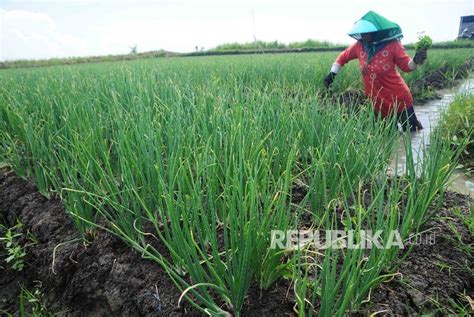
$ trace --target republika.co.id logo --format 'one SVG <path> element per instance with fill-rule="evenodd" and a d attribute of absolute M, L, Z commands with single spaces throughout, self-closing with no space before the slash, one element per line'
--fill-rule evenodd
<path fill-rule="evenodd" d="M 330 248 L 337 249 L 370 249 L 374 248 L 381 249 L 387 249 L 395 247 L 402 249 L 406 248 L 398 230 L 388 230 L 390 231 L 378 230 L 374 231 L 370 230 L 327 230 L 323 231 L 315 230 L 289 230 L 285 231 L 279 230 L 271 230 L 271 248 L 286 249 L 296 249 L 305 248 L 309 246 L 319 249 L 326 249 Z M 421 239 L 416 236 L 415 243 L 425 242 L 430 244 L 434 244 L 434 236 L 432 235 L 427 238 Z M 412 239 L 409 239 L 405 241 L 412 244 Z"/>

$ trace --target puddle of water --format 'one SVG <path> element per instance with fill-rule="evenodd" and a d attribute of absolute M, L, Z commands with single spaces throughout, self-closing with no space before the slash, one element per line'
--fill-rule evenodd
<path fill-rule="evenodd" d="M 460 85 L 456 87 L 439 91 L 442 98 L 438 100 L 434 100 L 422 105 L 415 105 L 415 112 L 419 121 L 423 124 L 424 129 L 419 132 L 412 132 L 411 139 L 415 163 L 423 158 L 420 149 L 424 146 L 429 145 L 429 136 L 431 132 L 437 125 L 440 119 L 441 115 L 448 107 L 457 93 L 474 92 L 474 75 Z M 455 170 L 451 179 L 451 183 L 448 189 L 474 197 L 474 178 L 466 175 L 464 170 Z M 397 153 L 394 155 L 398 157 L 397 168 L 398 174 L 404 173 L 406 157 L 403 141 L 400 137 Z M 393 174 L 395 167 L 395 161 L 392 160 L 389 173 Z"/>
<path fill-rule="evenodd" d="M 449 189 L 463 194 L 468 195 L 474 198 L 474 178 L 472 177 L 468 177 L 463 170 L 455 170 L 451 178 L 451 185 L 450 183 Z"/>

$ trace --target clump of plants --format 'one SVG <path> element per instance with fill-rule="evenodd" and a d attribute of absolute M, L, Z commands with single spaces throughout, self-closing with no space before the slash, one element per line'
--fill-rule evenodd
<path fill-rule="evenodd" d="M 34 287 L 34 288 L 30 290 L 24 287 L 22 287 L 19 299 L 20 316 L 26 316 L 43 317 L 56 316 L 57 314 L 50 313 L 44 303 L 45 302 L 44 295 L 38 287 Z"/>
<path fill-rule="evenodd" d="M 474 168 L 474 140 L 472 139 L 474 118 L 474 94 L 461 94 L 457 95 L 447 111 L 442 127 L 446 140 L 456 147 L 458 147 L 464 144 L 467 137 L 467 143 L 461 154 L 461 164 L 470 172 L 472 172 Z"/>
<path fill-rule="evenodd" d="M 24 258 L 26 254 L 24 248 L 20 245 L 19 240 L 22 235 L 21 231 L 22 225 L 19 221 L 14 227 L 8 228 L 0 227 L 0 229 L 5 229 L 5 233 L 0 237 L 0 241 L 3 245 L 6 252 L 6 256 L 5 262 L 10 265 L 13 270 L 22 271 L 24 267 Z"/>
<path fill-rule="evenodd" d="M 418 42 L 415 43 L 415 49 L 416 51 L 423 50 L 427 50 L 431 48 L 432 44 L 432 39 L 427 35 L 420 35 L 418 38 Z"/>

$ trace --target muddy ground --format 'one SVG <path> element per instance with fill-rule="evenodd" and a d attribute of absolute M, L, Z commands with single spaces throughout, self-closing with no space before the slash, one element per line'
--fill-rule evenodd
<path fill-rule="evenodd" d="M 177 306 L 180 293 L 168 276 L 157 264 L 147 261 L 117 238 L 105 232 L 98 231 L 88 244 L 81 241 L 66 242 L 80 237 L 60 201 L 54 199 L 48 200 L 37 191 L 33 183 L 19 178 L 12 172 L 5 168 L 0 170 L 0 221 L 7 227 L 14 226 L 19 219 L 22 223 L 20 244 L 26 247 L 25 268 L 20 272 L 11 269 L 2 256 L 0 262 L 0 310 L 19 315 L 19 299 L 22 287 L 30 290 L 38 289 L 42 292 L 41 300 L 50 312 L 71 316 L 189 316 L 200 315 L 187 304 Z M 461 219 L 452 213 L 454 209 L 466 216 L 469 212 L 470 199 L 465 195 L 449 192 L 445 194 L 445 202 L 435 218 L 425 226 L 435 231 L 435 244 L 417 244 L 399 269 L 399 275 L 372 291 L 369 303 L 359 312 L 353 313 L 364 315 L 369 312 L 382 311 L 386 314 L 413 314 L 434 311 L 449 304 L 450 300 L 462 301 L 461 293 L 474 299 L 473 277 L 469 270 L 472 266 L 472 234 Z M 242 316 L 288 316 L 293 314 L 294 297 L 289 281 L 282 280 L 267 292 L 261 294 L 256 285 L 251 288 Z M 53 265 L 53 252 L 56 246 L 55 260 Z M 470 247 L 471 257 L 466 253 Z M 457 230 L 457 236 L 452 233 Z"/>
<path fill-rule="evenodd" d="M 469 217 L 472 200 L 467 196 L 453 192 L 447 192 L 444 196 L 445 201 L 433 218 L 424 225 L 421 231 L 428 230 L 421 238 L 418 244 L 414 244 L 413 249 L 403 261 L 398 271 L 399 275 L 390 281 L 382 284 L 371 293 L 369 303 L 362 308 L 374 312 L 384 312 L 397 315 L 418 315 L 426 313 L 436 313 L 440 315 L 453 314 L 459 314 L 463 311 L 454 309 L 455 303 L 467 306 L 470 299 L 474 299 L 474 276 L 472 272 L 474 255 L 472 230 L 467 227 L 466 220 L 461 217 Z"/>
<path fill-rule="evenodd" d="M 23 246 L 26 252 L 24 269 L 20 272 L 12 269 L 5 261 L 5 250 L 0 249 L 0 314 L 6 312 L 16 315 L 20 315 L 19 300 L 22 287 L 30 290 L 39 289 L 42 294 L 42 299 L 49 312 L 70 316 L 200 316 L 190 305 L 185 303 L 178 307 L 178 299 L 181 294 L 164 270 L 155 263 L 142 259 L 140 255 L 115 236 L 103 231 L 98 231 L 87 244 L 79 240 L 79 233 L 59 200 L 55 199 L 48 200 L 39 193 L 32 182 L 23 180 L 4 167 L 0 172 L 0 222 L 6 227 L 13 227 L 19 220 L 23 225 L 19 232 L 23 234 L 18 243 Z M 246 315 L 278 315 L 285 311 L 291 313 L 293 304 L 292 296 L 286 296 L 289 286 L 288 282 L 282 281 L 267 292 L 261 294 L 257 286 L 252 286 L 245 309 Z M 56 247 L 55 257 L 53 266 L 53 253 Z M 0 236 L 6 235 L 3 229 Z"/>
<path fill-rule="evenodd" d="M 98 231 L 90 244 L 79 241 L 64 244 L 56 249 L 54 268 L 53 273 L 52 257 L 54 248 L 60 244 L 79 238 L 79 233 L 60 202 L 56 199 L 48 200 L 40 194 L 32 183 L 19 178 L 13 173 L 4 169 L 0 173 L 0 218 L 7 228 L 14 226 L 18 219 L 23 223 L 21 245 L 26 245 L 25 269 L 20 272 L 13 270 L 2 260 L 0 264 L 4 269 L 0 276 L 0 309 L 10 312 L 18 312 L 18 301 L 22 285 L 28 289 L 39 288 L 43 294 L 49 310 L 53 312 L 64 312 L 71 316 L 93 315 L 98 316 L 111 316 L 116 314 L 142 316 L 169 316 L 186 314 L 186 308 L 177 309 L 176 300 L 180 294 L 175 288 L 165 272 L 159 266 L 143 259 L 117 238 L 105 232 Z"/>

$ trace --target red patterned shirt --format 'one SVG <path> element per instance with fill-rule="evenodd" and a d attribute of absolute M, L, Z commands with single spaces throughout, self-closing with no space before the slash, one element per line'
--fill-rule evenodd
<path fill-rule="evenodd" d="M 410 72 L 418 67 L 407 54 L 405 49 L 399 41 L 394 41 L 389 43 L 377 52 L 367 64 L 368 55 L 360 41 L 358 41 L 342 52 L 341 52 L 336 60 L 336 69 L 339 64 L 339 68 L 351 60 L 358 59 L 364 82 L 365 90 L 366 95 L 373 101 L 377 113 L 381 112 L 383 117 L 393 113 L 395 108 L 399 113 L 408 107 L 413 105 L 413 98 L 409 89 L 405 82 L 397 70 L 396 66 L 405 72 Z"/>

